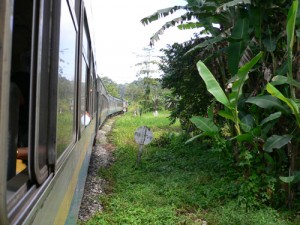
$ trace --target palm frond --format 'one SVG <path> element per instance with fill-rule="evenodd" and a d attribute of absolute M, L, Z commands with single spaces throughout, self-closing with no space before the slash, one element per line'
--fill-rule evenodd
<path fill-rule="evenodd" d="M 231 7 L 233 7 L 238 5 L 251 4 L 251 0 L 234 0 L 230 1 L 226 3 L 223 4 L 217 8 L 217 13 L 224 12 L 222 11 L 226 11 Z"/>
<path fill-rule="evenodd" d="M 146 17 L 140 20 L 143 25 L 148 25 L 150 23 L 159 19 L 163 17 L 165 17 L 172 14 L 177 11 L 182 9 L 184 10 L 188 10 L 187 6 L 172 6 L 174 7 L 164 8 L 166 9 L 161 9 L 157 11 L 151 15 Z"/>
<path fill-rule="evenodd" d="M 197 45 L 191 49 L 187 52 L 184 54 L 188 54 L 192 52 L 201 48 L 205 48 L 209 46 L 211 46 L 215 44 L 220 42 L 228 40 L 227 39 L 227 38 L 219 36 L 215 37 L 209 38 L 208 39 Z"/>
<path fill-rule="evenodd" d="M 187 20 L 189 20 L 187 16 L 187 14 L 186 14 L 182 16 L 181 16 L 171 20 L 171 21 L 166 22 L 150 39 L 150 46 L 153 46 L 155 41 L 157 41 L 159 40 L 159 36 L 163 34 L 165 30 L 171 27 L 173 27 L 179 24 L 180 22 L 181 24 L 183 23 Z"/>

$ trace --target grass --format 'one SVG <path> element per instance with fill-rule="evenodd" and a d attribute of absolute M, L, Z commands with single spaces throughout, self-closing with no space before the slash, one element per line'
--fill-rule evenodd
<path fill-rule="evenodd" d="M 246 209 L 240 206 L 236 200 L 240 185 L 237 181 L 240 175 L 231 166 L 231 162 L 223 158 L 220 152 L 208 151 L 206 143 L 192 143 L 185 146 L 186 136 L 181 133 L 178 123 L 170 126 L 167 113 L 160 113 L 157 118 L 150 114 L 145 114 L 140 117 L 133 117 L 129 114 L 118 119 L 112 132 L 110 138 L 116 146 L 114 154 L 116 162 L 108 169 L 99 168 L 99 173 L 111 182 L 106 195 L 98 196 L 104 207 L 104 211 L 97 214 L 84 224 L 199 224 L 206 220 L 207 224 L 219 225 L 228 225 L 232 224 L 237 225 L 279 225 L 300 224 L 298 221 L 292 222 L 273 209 L 262 205 L 256 209 Z M 154 139 L 152 143 L 144 147 L 144 151 L 141 164 L 137 166 L 136 162 L 138 147 L 134 140 L 134 132 L 138 127 L 146 125 L 154 132 Z"/>

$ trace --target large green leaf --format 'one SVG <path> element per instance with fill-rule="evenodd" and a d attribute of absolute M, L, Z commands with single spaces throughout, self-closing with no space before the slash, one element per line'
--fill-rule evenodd
<path fill-rule="evenodd" d="M 291 99 L 287 98 L 276 88 L 272 85 L 273 84 L 268 83 L 266 89 L 272 96 L 274 96 L 284 102 L 289 106 L 293 113 L 296 119 L 297 125 L 300 126 L 300 118 L 299 109 L 296 103 Z"/>
<path fill-rule="evenodd" d="M 229 112 L 223 110 L 219 110 L 218 112 L 218 116 L 219 115 L 224 118 L 232 121 L 235 122 L 234 117 L 235 116 L 233 116 L 231 111 Z"/>
<path fill-rule="evenodd" d="M 254 123 L 254 120 L 251 114 L 248 114 L 242 118 L 241 121 L 241 127 L 245 132 L 249 132 L 253 127 Z"/>
<path fill-rule="evenodd" d="M 215 97 L 217 101 L 228 107 L 230 107 L 230 104 L 227 97 L 224 92 L 215 78 L 209 70 L 202 61 L 198 61 L 197 66 L 197 68 L 201 77 L 204 81 L 206 85 L 207 90 Z"/>
<path fill-rule="evenodd" d="M 238 70 L 239 63 L 243 52 L 245 49 L 249 40 L 249 36 L 248 32 L 249 26 L 249 22 L 248 18 L 240 18 L 242 19 L 238 19 L 233 29 L 232 33 L 230 37 L 231 41 L 228 50 L 228 64 L 229 70 L 233 76 L 234 75 L 235 75 Z"/>
<path fill-rule="evenodd" d="M 287 41 L 288 47 L 292 49 L 294 42 L 294 34 L 296 21 L 298 6 L 298 0 L 293 0 L 293 2 L 289 10 L 287 20 L 286 33 L 287 31 Z"/>
<path fill-rule="evenodd" d="M 212 119 L 198 116 L 195 116 L 190 119 L 190 120 L 197 128 L 207 133 L 212 134 L 216 133 L 218 132 L 218 128 L 214 123 Z"/>
<path fill-rule="evenodd" d="M 203 133 L 196 135 L 193 137 L 189 139 L 184 143 L 187 144 L 193 141 L 194 141 L 194 140 L 207 135 L 206 131 L 205 133 L 204 131 Z"/>
<path fill-rule="evenodd" d="M 270 115 L 266 118 L 263 120 L 262 121 L 260 124 L 262 126 L 267 123 L 274 120 L 279 118 L 281 116 L 281 112 L 277 112 L 275 113 L 274 113 Z"/>
<path fill-rule="evenodd" d="M 278 68 L 277 69 L 275 72 L 275 74 L 277 74 L 282 75 L 287 74 L 288 70 L 288 64 L 289 63 L 285 62 Z"/>
<path fill-rule="evenodd" d="M 287 183 L 296 183 L 300 181 L 300 171 L 294 171 L 292 176 L 286 176 L 288 177 L 281 176 L 279 177 L 282 182 Z"/>
<path fill-rule="evenodd" d="M 281 136 L 277 135 L 273 135 L 267 139 L 263 147 L 263 150 L 267 152 L 272 152 L 274 148 L 275 149 L 278 149 L 289 143 L 293 137 L 292 135 L 285 135 Z"/>
<path fill-rule="evenodd" d="M 275 86 L 277 85 L 288 84 L 296 87 L 300 89 L 300 82 L 297 81 L 288 77 L 280 75 L 278 75 L 274 77 L 273 76 L 271 84 Z"/>
<path fill-rule="evenodd" d="M 261 7 L 256 7 L 252 5 L 251 4 L 248 10 L 249 10 L 249 18 L 254 29 L 255 33 L 255 37 L 259 40 L 261 39 L 262 29 L 262 20 L 263 16 L 262 9 Z"/>
<path fill-rule="evenodd" d="M 233 140 L 235 139 L 240 142 L 246 141 L 249 142 L 253 142 L 254 136 L 250 133 L 244 133 L 246 134 L 242 134 L 235 137 L 230 140 Z"/>
<path fill-rule="evenodd" d="M 286 177 L 281 176 L 279 177 L 281 181 L 285 183 L 289 183 L 293 182 L 295 177 L 294 176 L 290 176 Z"/>
<path fill-rule="evenodd" d="M 288 76 L 291 80 L 293 77 L 292 65 L 293 61 L 293 51 L 295 27 L 296 20 L 298 7 L 298 0 L 294 0 L 290 8 L 288 13 L 286 29 L 287 37 L 288 58 Z M 295 92 L 293 87 L 291 85 L 290 89 L 292 98 L 295 98 Z"/>
<path fill-rule="evenodd" d="M 258 61 L 259 61 L 263 54 L 261 51 L 260 53 L 255 56 L 254 58 L 244 65 L 238 70 L 237 79 L 233 84 L 232 87 L 232 92 L 230 95 L 230 102 L 235 103 L 233 102 L 237 102 L 238 98 L 240 97 L 242 93 L 242 89 L 245 82 L 248 78 L 248 74 L 249 72 Z"/>
<path fill-rule="evenodd" d="M 269 28 L 268 33 L 264 39 L 263 40 L 263 44 L 265 48 L 268 52 L 274 52 L 276 48 L 277 43 L 277 39 L 276 39 L 275 35 L 272 34 L 270 29 Z"/>
<path fill-rule="evenodd" d="M 251 97 L 246 100 L 247 104 L 248 103 L 254 104 L 262 108 L 268 109 L 273 107 L 278 109 L 281 111 L 286 112 L 284 113 L 289 113 L 288 111 L 277 98 L 271 95 L 264 95 L 262 96 Z"/>

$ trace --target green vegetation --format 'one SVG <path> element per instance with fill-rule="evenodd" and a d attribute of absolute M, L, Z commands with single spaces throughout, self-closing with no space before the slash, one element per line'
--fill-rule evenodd
<path fill-rule="evenodd" d="M 271 185 L 273 180 L 258 176 L 253 176 L 249 179 L 245 179 L 240 167 L 235 165 L 229 152 L 230 148 L 221 141 L 206 139 L 185 144 L 188 138 L 187 134 L 181 132 L 179 122 L 169 125 L 168 113 L 161 113 L 156 117 L 149 113 L 134 117 L 128 113 L 116 121 L 115 126 L 109 139 L 117 146 L 114 154 L 115 162 L 109 169 L 99 168 L 98 174 L 109 180 L 110 186 L 106 188 L 106 195 L 99 197 L 104 207 L 104 211 L 97 214 L 84 224 L 88 225 L 93 224 L 201 224 L 205 220 L 207 224 L 242 225 L 270 225 L 299 224 L 299 217 L 290 215 L 286 212 L 273 209 L 264 202 L 266 196 L 262 195 L 257 198 L 257 191 Z M 144 148 L 141 165 L 137 166 L 136 162 L 138 147 L 134 140 L 134 132 L 138 127 L 147 125 L 154 134 L 154 141 Z M 265 186 L 261 186 L 264 182 Z"/>
<path fill-rule="evenodd" d="M 300 79 L 299 72 L 300 62 L 299 58 L 300 34 L 300 6 L 298 0 L 269 0 L 263 1 L 251 0 L 187 0 L 186 6 L 176 6 L 159 10 L 140 21 L 145 25 L 182 9 L 186 13 L 165 23 L 150 39 L 152 45 L 166 29 L 176 26 L 180 29 L 203 28 L 190 42 L 180 44 L 174 44 L 164 51 L 165 55 L 161 68 L 164 73 L 162 77 L 163 84 L 173 92 L 170 98 L 175 105 L 172 109 L 172 119 L 180 118 L 183 126 L 188 125 L 187 131 L 193 131 L 190 141 L 195 141 L 195 137 L 199 137 L 203 141 L 210 141 L 216 146 L 220 146 L 222 151 L 227 157 L 232 158 L 232 166 L 238 167 L 244 184 L 238 192 L 243 193 L 245 207 L 254 207 L 258 200 L 277 208 L 286 207 L 292 210 L 299 211 L 300 205 L 299 199 L 300 193 L 300 138 Z M 200 76 L 202 83 L 195 79 L 195 66 Z M 211 103 L 207 97 L 202 99 L 196 95 L 212 97 Z M 197 128 L 189 125 L 189 121 Z M 190 93 L 188 99 L 185 93 Z"/>

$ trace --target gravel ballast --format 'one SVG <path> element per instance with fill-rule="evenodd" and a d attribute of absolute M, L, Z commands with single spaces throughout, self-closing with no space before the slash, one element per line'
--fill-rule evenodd
<path fill-rule="evenodd" d="M 98 197 L 105 194 L 105 187 L 109 182 L 99 176 L 98 172 L 100 168 L 106 168 L 110 166 L 114 161 L 112 153 L 114 149 L 114 146 L 108 142 L 107 135 L 111 130 L 113 124 L 115 120 L 115 117 L 112 118 L 109 118 L 98 132 L 96 139 L 96 143 L 92 150 L 89 168 L 84 190 L 84 194 L 82 200 L 78 216 L 79 221 L 86 221 L 96 213 L 103 210 L 103 207 Z"/>

